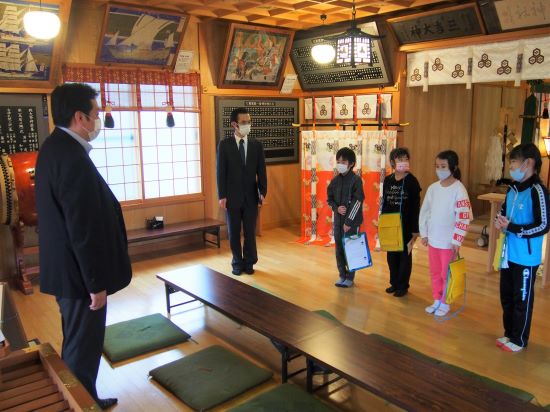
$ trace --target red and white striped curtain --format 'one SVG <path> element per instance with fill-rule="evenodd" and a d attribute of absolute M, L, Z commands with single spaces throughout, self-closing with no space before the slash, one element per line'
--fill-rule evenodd
<path fill-rule="evenodd" d="M 381 183 L 386 175 L 391 172 L 388 157 L 389 153 L 396 145 L 396 131 L 351 131 L 334 130 L 330 131 L 301 131 L 302 152 L 301 173 L 302 184 L 301 225 L 301 236 L 298 242 L 326 246 L 332 245 L 334 241 L 332 230 L 333 213 L 327 202 L 327 188 L 331 180 L 336 175 L 336 152 L 343 147 L 350 147 L 357 155 L 357 165 L 354 170 L 362 179 L 365 196 L 363 207 L 364 221 L 360 230 L 366 232 L 372 249 L 376 243 L 378 214 L 381 190 Z"/>

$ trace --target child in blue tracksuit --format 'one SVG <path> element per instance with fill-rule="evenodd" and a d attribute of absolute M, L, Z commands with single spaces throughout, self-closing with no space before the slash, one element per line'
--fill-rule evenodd
<path fill-rule="evenodd" d="M 538 148 L 533 143 L 518 145 L 510 152 L 510 174 L 514 181 L 508 191 L 502 209 L 495 222 L 497 228 L 506 234 L 505 250 L 501 263 L 500 295 L 503 312 L 504 336 L 496 340 L 497 347 L 509 352 L 520 352 L 528 343 L 534 299 L 534 284 L 537 270 L 542 258 L 543 235 L 549 231 L 548 216 L 548 192 L 538 177 L 542 163 Z"/>

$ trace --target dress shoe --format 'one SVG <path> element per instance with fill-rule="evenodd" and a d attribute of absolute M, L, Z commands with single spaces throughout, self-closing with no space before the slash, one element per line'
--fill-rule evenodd
<path fill-rule="evenodd" d="M 396 290 L 394 294 L 395 297 L 401 297 L 405 296 L 408 292 L 407 288 L 402 290 Z"/>
<path fill-rule="evenodd" d="M 107 398 L 103 399 L 97 399 L 96 402 L 101 409 L 104 410 L 108 409 L 116 404 L 117 404 L 118 400 L 117 398 Z"/>
<path fill-rule="evenodd" d="M 391 294 L 395 292 L 396 292 L 396 288 L 392 286 L 391 286 L 385 289 L 385 291 L 386 293 Z"/>
<path fill-rule="evenodd" d="M 237 276 L 241 275 L 242 271 L 241 269 L 233 269 L 232 272 L 232 274 Z"/>
<path fill-rule="evenodd" d="M 245 271 L 246 274 L 251 275 L 255 273 L 254 269 L 252 267 L 250 268 L 246 268 Z"/>

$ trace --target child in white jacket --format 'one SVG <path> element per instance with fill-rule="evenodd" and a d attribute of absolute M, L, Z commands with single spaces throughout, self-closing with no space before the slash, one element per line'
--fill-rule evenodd
<path fill-rule="evenodd" d="M 453 151 L 448 150 L 438 154 L 435 162 L 437 175 L 440 180 L 429 186 L 420 212 L 419 223 L 420 236 L 423 244 L 429 248 L 429 262 L 431 274 L 432 294 L 435 302 L 424 310 L 431 315 L 434 311 L 436 316 L 445 316 L 449 311 L 450 307 L 445 302 L 445 290 L 449 264 L 457 255 L 465 237 L 472 217 L 471 206 L 466 188 L 460 181 L 461 173 L 458 167 L 458 155 Z"/>

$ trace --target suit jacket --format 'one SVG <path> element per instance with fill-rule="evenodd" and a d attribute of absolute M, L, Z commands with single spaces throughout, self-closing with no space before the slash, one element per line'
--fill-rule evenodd
<path fill-rule="evenodd" d="M 248 142 L 246 160 L 246 166 L 243 166 L 239 151 L 234 137 L 224 139 L 219 142 L 217 156 L 217 173 L 218 193 L 219 199 L 227 198 L 227 208 L 239 208 L 245 205 L 257 205 L 259 200 L 259 193 L 265 197 L 267 193 L 267 179 L 264 150 L 262 144 L 257 140 L 249 137 Z"/>
<path fill-rule="evenodd" d="M 40 273 L 40 287 L 42 292 L 64 298 L 83 299 L 89 297 L 89 293 L 95 293 L 106 290 L 109 295 L 127 286 L 130 282 L 132 274 L 127 248 L 126 230 L 120 205 L 81 144 L 61 129 L 56 128 L 43 144 L 38 155 L 35 178 L 36 204 L 38 214 Z"/>

